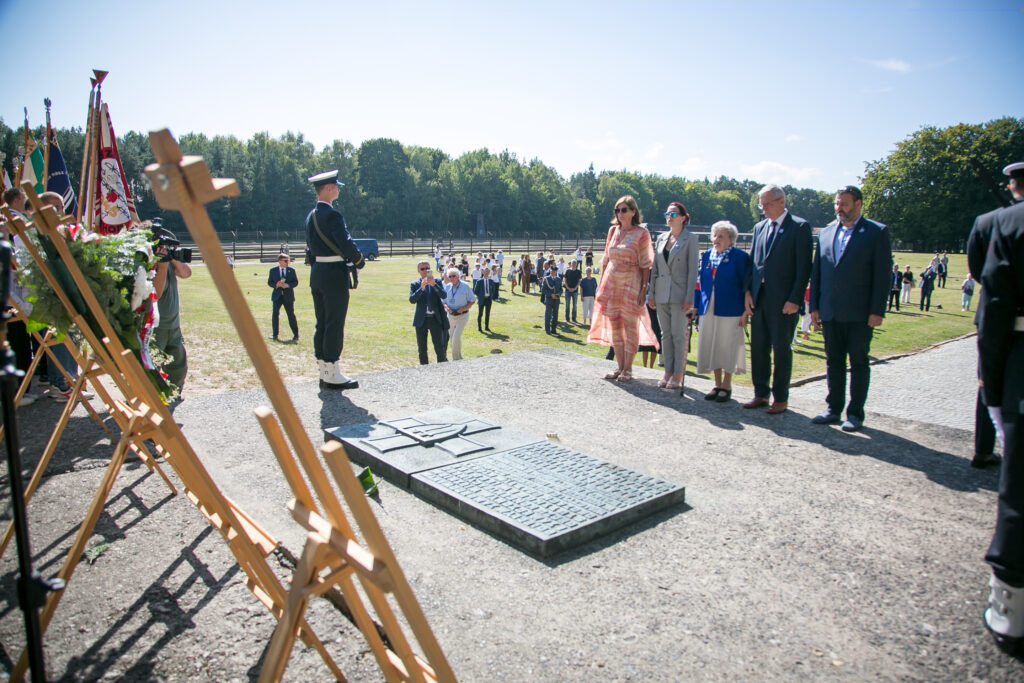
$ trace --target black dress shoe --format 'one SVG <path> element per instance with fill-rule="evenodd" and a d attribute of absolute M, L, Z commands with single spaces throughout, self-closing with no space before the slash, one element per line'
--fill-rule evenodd
<path fill-rule="evenodd" d="M 720 389 L 718 391 L 718 395 L 715 399 L 716 402 L 724 403 L 729 401 L 731 398 L 731 390 Z"/>
<path fill-rule="evenodd" d="M 715 387 L 708 393 L 704 395 L 704 400 L 709 401 L 713 401 L 717 399 L 719 388 Z"/>
<path fill-rule="evenodd" d="M 987 453 L 989 454 L 977 455 L 971 460 L 971 467 L 981 469 L 1001 463 L 1001 458 L 997 455 L 993 453 Z"/>
<path fill-rule="evenodd" d="M 841 429 L 847 432 L 854 432 L 860 430 L 863 426 L 863 419 L 853 416 L 848 416 L 846 420 L 842 422 Z"/>
<path fill-rule="evenodd" d="M 841 422 L 841 416 L 830 411 L 827 410 L 811 419 L 812 424 L 837 424 Z"/>
<path fill-rule="evenodd" d="M 342 383 L 331 383 L 320 380 L 320 388 L 328 390 L 346 390 L 359 388 L 359 382 L 356 380 L 352 380 Z"/>

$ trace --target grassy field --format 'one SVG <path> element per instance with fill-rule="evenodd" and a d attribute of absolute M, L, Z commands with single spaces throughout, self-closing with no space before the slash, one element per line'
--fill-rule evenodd
<path fill-rule="evenodd" d="M 409 283 L 416 278 L 416 258 L 391 258 L 369 263 L 360 274 L 359 288 L 352 293 L 341 365 L 348 375 L 410 366 L 418 363 L 414 330 L 411 324 L 414 307 L 408 303 Z M 179 281 L 183 332 L 189 356 L 189 376 L 185 396 L 253 388 L 259 383 L 205 267 L 197 262 L 191 279 Z M 503 300 L 492 304 L 491 334 L 476 331 L 474 308 L 463 338 L 464 358 L 550 347 L 603 358 L 607 348 L 586 342 L 587 328 L 578 324 L 560 323 L 560 337 L 550 337 L 543 332 L 543 309 L 537 293 L 509 295 L 506 282 L 502 289 Z M 912 292 L 913 305 L 889 314 L 877 332 L 871 349 L 875 357 L 915 350 L 972 331 L 973 313 L 960 312 L 960 284 L 966 273 L 966 256 L 951 254 L 948 286 L 935 290 L 930 313 L 918 311 L 919 289 Z M 286 382 L 316 379 L 316 367 L 311 346 L 315 322 L 308 284 L 309 269 L 300 262 L 294 264 L 300 281 L 296 299 L 296 312 L 301 332 L 298 344 L 273 342 L 270 338 L 271 290 L 266 283 L 271 263 L 244 262 L 235 265 L 235 273 L 254 316 L 263 329 L 279 369 Z M 811 339 L 795 346 L 794 378 L 815 374 L 825 370 L 823 339 L 819 333 L 812 333 Z M 932 255 L 898 253 L 895 258 L 902 268 L 911 265 L 915 275 L 925 268 Z M 286 317 L 282 311 L 281 338 L 291 338 Z M 688 374 L 695 374 L 695 353 L 689 354 Z M 749 375 L 737 377 L 737 384 L 749 384 Z M 691 342 L 696 349 L 696 333 Z"/>

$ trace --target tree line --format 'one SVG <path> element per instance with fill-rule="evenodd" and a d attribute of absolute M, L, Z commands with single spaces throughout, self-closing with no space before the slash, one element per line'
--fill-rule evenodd
<path fill-rule="evenodd" d="M 593 166 L 565 178 L 538 159 L 526 161 L 507 151 L 496 154 L 482 148 L 454 158 L 439 149 L 405 145 L 388 138 L 369 139 L 358 146 L 338 139 L 319 150 L 300 133 L 287 133 L 275 139 L 263 131 L 244 141 L 234 137 L 187 133 L 178 139 L 184 153 L 204 156 L 213 176 L 236 178 L 242 194 L 207 206 L 218 232 L 262 232 L 267 240 L 300 233 L 314 197 L 306 177 L 337 167 L 343 186 L 339 202 L 353 235 L 383 238 L 460 238 L 474 236 L 603 237 L 609 225 L 615 200 L 625 194 L 633 195 L 648 222 L 663 223 L 662 212 L 669 201 L 680 200 L 688 207 L 694 224 L 707 226 L 718 220 L 729 220 L 744 232 L 759 218 L 757 192 L 764 182 L 726 177 L 698 180 L 622 171 L 595 172 Z M 977 158 L 995 174 L 1009 161 L 1024 159 L 1024 120 L 1006 118 L 979 125 L 961 124 L 943 129 L 924 127 L 899 143 L 887 158 L 867 163 L 863 185 L 866 215 L 890 225 L 895 243 L 919 249 L 958 249 L 967 237 L 973 216 L 995 206 L 967 163 L 968 156 Z M 160 212 L 142 169 L 153 160 L 146 134 L 132 131 L 118 137 L 119 152 L 140 217 L 162 216 L 171 230 L 185 230 L 177 212 Z M 833 220 L 833 191 L 785 186 L 789 209 L 819 227 Z M 74 184 L 79 181 L 84 136 L 81 128 L 57 129 L 57 138 Z M 0 149 L 7 154 L 7 169 L 23 141 L 23 128 L 13 129 L 0 120 Z M 37 143 L 43 140 L 42 128 L 32 131 Z"/>

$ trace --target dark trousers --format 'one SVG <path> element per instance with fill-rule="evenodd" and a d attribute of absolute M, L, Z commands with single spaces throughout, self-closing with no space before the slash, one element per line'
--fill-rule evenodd
<path fill-rule="evenodd" d="M 484 322 L 483 326 L 489 330 L 489 319 L 492 301 L 488 299 L 485 300 L 482 296 L 478 301 L 478 329 L 481 329 L 481 320 L 485 321 Z"/>
<path fill-rule="evenodd" d="M 545 332 L 553 334 L 557 332 L 557 325 L 559 309 L 559 300 L 549 297 L 545 304 L 544 322 L 545 324 Z"/>
<path fill-rule="evenodd" d="M 1024 446 L 1021 442 L 1022 415 L 1008 411 L 1004 402 L 1003 415 L 1005 440 L 999 487 L 996 528 L 986 558 L 997 578 L 1013 586 L 1024 587 Z"/>
<path fill-rule="evenodd" d="M 433 348 L 438 362 L 446 362 L 447 335 L 441 322 L 435 316 L 429 315 L 424 318 L 424 324 L 415 328 L 416 332 L 419 361 L 422 366 L 429 363 L 427 351 L 427 336 L 429 332 Z"/>
<path fill-rule="evenodd" d="M 987 455 L 994 452 L 996 432 L 983 397 L 983 389 L 979 387 L 976 400 L 974 452 L 975 457 Z"/>
<path fill-rule="evenodd" d="M 932 290 L 925 291 L 923 288 L 921 291 L 920 310 L 930 311 L 930 306 L 932 294 Z"/>
<path fill-rule="evenodd" d="M 896 289 L 890 291 L 890 294 L 888 304 L 888 310 L 892 310 L 893 306 L 895 305 L 896 310 L 899 311 L 900 298 L 901 290 Z"/>
<path fill-rule="evenodd" d="M 870 382 L 869 350 L 874 330 L 865 322 L 847 322 L 823 321 L 826 357 L 828 393 L 827 400 L 829 411 L 837 415 L 841 415 L 846 395 L 846 362 L 849 357 L 850 373 L 850 399 L 846 409 L 847 416 L 864 420 L 864 409 Z"/>
<path fill-rule="evenodd" d="M 7 339 L 15 355 L 16 367 L 20 370 L 27 371 L 31 363 L 32 359 L 31 338 L 24 323 L 20 321 L 10 321 L 7 327 Z"/>
<path fill-rule="evenodd" d="M 579 293 L 578 289 L 571 292 L 566 290 L 564 294 L 565 298 L 565 319 L 567 323 L 571 319 L 574 323 L 577 319 L 577 305 Z M 570 304 L 571 306 L 571 318 L 570 315 Z"/>
<path fill-rule="evenodd" d="M 340 263 L 314 263 L 311 268 L 310 284 L 316 320 L 316 325 L 313 341 L 315 357 L 328 363 L 332 363 L 338 360 L 343 349 L 344 329 L 349 299 L 347 264 Z"/>
<path fill-rule="evenodd" d="M 279 320 L 280 310 L 283 305 L 287 315 L 290 328 L 294 337 L 298 337 L 299 333 L 297 320 L 294 311 L 294 300 L 286 300 L 285 296 L 280 296 L 273 302 L 272 323 L 272 336 L 276 339 L 279 333 Z"/>
<path fill-rule="evenodd" d="M 781 313 L 782 304 L 764 304 L 765 296 L 759 296 L 751 321 L 751 375 L 756 397 L 766 398 L 771 394 L 776 402 L 788 402 L 788 397 L 792 368 L 792 344 L 798 320 L 798 313 L 786 315 Z M 774 355 L 774 378 L 772 371 L 772 361 Z"/>

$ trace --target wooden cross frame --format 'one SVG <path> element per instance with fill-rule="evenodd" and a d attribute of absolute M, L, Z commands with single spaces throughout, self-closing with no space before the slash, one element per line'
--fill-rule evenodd
<path fill-rule="evenodd" d="M 281 680 L 310 598 L 339 587 L 386 680 L 455 681 L 455 676 L 418 603 L 352 469 L 342 446 L 332 442 L 320 450 L 366 542 L 362 545 L 356 537 L 290 397 L 232 271 L 204 205 L 220 197 L 239 194 L 235 180 L 212 178 L 202 157 L 184 156 L 169 130 L 150 132 L 150 141 L 157 162 L 145 168 L 159 206 L 181 212 L 272 405 L 256 409 L 257 417 L 295 497 L 289 505 L 294 519 L 308 531 L 301 558 L 293 574 L 287 601 L 268 649 L 259 681 Z M 424 659 L 413 652 L 387 597 L 393 597 L 423 652 Z M 353 581 L 354 573 L 378 616 L 387 642 L 382 638 Z M 313 489 L 312 493 L 303 478 L 303 471 Z"/>
<path fill-rule="evenodd" d="M 58 575 L 67 582 L 77 565 L 128 452 L 133 451 L 151 459 L 146 443 L 152 443 L 156 451 L 175 471 L 183 485 L 187 496 L 222 535 L 247 577 L 246 585 L 276 616 L 280 612 L 288 595 L 266 559 L 278 544 L 273 538 L 219 490 L 147 377 L 134 353 L 124 348 L 63 239 L 57 234 L 58 216 L 52 207 L 43 206 L 29 184 L 22 185 L 34 209 L 34 225 L 40 234 L 50 238 L 86 307 L 99 328 L 99 335 L 73 304 L 69 296 L 47 267 L 41 269 L 76 326 L 82 333 L 93 352 L 91 361 L 114 381 L 124 400 L 111 399 L 99 381 L 93 382 L 98 394 L 107 404 L 123 433 Z M 301 640 L 318 651 L 336 677 L 342 675 L 321 642 L 304 621 L 299 626 Z M 41 629 L 45 631 L 64 592 L 50 592 L 39 616 Z M 23 652 L 11 676 L 12 681 L 21 680 L 28 666 L 27 652 Z M 27 239 L 23 241 L 38 264 L 47 263 Z M 23 222 L 14 229 L 26 230 Z"/>

